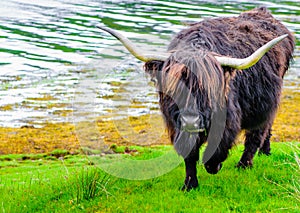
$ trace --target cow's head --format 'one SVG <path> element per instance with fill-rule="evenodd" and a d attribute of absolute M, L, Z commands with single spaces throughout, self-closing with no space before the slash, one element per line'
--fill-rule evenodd
<path fill-rule="evenodd" d="M 98 27 L 109 33 L 118 39 L 128 50 L 133 55 L 138 59 L 145 62 L 145 70 L 156 83 L 160 99 L 160 106 L 164 116 L 171 139 L 178 153 L 184 157 L 187 157 L 194 147 L 197 140 L 203 141 L 207 139 L 207 135 L 210 129 L 212 112 L 216 109 L 221 107 L 225 104 L 226 90 L 226 75 L 222 66 L 230 67 L 236 70 L 246 69 L 256 64 L 265 53 L 276 44 L 288 36 L 284 35 L 274 39 L 260 48 L 247 58 L 233 58 L 226 56 L 222 56 L 212 52 L 196 49 L 176 49 L 171 52 L 162 54 L 146 54 L 139 49 L 120 33 L 105 27 Z M 216 168 L 219 169 L 221 165 L 217 165 Z M 215 171 L 210 172 L 215 174 Z"/>
<path fill-rule="evenodd" d="M 180 155 L 186 157 L 194 147 L 197 140 L 203 143 L 206 139 L 209 132 L 212 113 L 218 106 L 224 105 L 225 101 L 225 81 L 222 68 L 212 54 L 206 51 L 193 51 L 189 49 L 182 49 L 172 53 L 164 62 L 154 61 L 146 62 L 145 67 L 146 72 L 150 73 L 157 83 L 157 88 L 160 98 L 160 106 L 166 122 L 168 131 L 175 148 Z"/>

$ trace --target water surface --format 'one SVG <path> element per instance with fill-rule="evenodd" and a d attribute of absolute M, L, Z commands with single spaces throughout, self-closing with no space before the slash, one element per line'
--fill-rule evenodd
<path fill-rule="evenodd" d="M 259 6 L 265 6 L 295 34 L 297 41 L 297 45 L 295 53 L 295 61 L 285 79 L 285 85 L 299 90 L 300 78 L 300 5 L 298 0 L 281 1 L 277 0 L 269 1 L 256 1 L 248 2 L 236 0 L 226 1 L 198 1 L 186 0 L 168 1 L 164 0 L 150 1 L 146 0 L 134 1 L 129 0 L 95 1 L 45 0 L 40 1 L 18 0 L 7 0 L 0 3 L 0 126 L 21 126 L 31 124 L 38 126 L 50 122 L 71 122 L 97 116 L 106 116 L 108 119 L 133 115 L 149 114 L 158 112 L 157 98 L 154 87 L 149 82 L 149 78 L 142 72 L 142 64 L 136 60 L 113 38 L 97 29 L 96 25 L 104 25 L 121 31 L 145 50 L 151 52 L 164 51 L 167 44 L 174 34 L 184 28 L 184 23 L 196 22 L 208 18 L 226 16 L 236 16 L 241 12 Z"/>

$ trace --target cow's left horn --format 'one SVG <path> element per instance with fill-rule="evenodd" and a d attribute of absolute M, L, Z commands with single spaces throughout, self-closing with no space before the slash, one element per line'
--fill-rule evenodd
<path fill-rule="evenodd" d="M 248 57 L 243 59 L 227 57 L 223 56 L 215 56 L 215 57 L 219 63 L 223 66 L 226 66 L 231 67 L 237 69 L 246 69 L 254 65 L 261 59 L 263 55 L 275 45 L 288 36 L 288 34 L 285 34 L 270 41 L 261 47 L 251 55 Z"/>
<path fill-rule="evenodd" d="M 130 40 L 118 32 L 112 29 L 106 27 L 100 26 L 96 26 L 100 29 L 105 31 L 109 33 L 120 41 L 126 48 L 130 53 L 138 59 L 144 62 L 148 62 L 154 60 L 165 61 L 168 57 L 168 55 L 162 55 L 154 54 L 156 55 L 150 54 L 146 54 L 138 49 Z"/>

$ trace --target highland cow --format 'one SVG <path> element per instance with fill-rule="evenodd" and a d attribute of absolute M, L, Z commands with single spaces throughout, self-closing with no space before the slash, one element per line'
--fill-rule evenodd
<path fill-rule="evenodd" d="M 185 158 L 186 174 L 183 189 L 189 190 L 198 186 L 196 164 L 199 159 L 199 149 L 202 144 L 207 141 L 207 145 L 203 158 L 204 165 L 208 173 L 215 174 L 221 169 L 223 161 L 227 158 L 229 151 L 234 144 L 236 137 L 241 131 L 245 129 L 245 149 L 237 166 L 242 168 L 251 167 L 253 163 L 253 158 L 258 149 L 261 154 L 270 155 L 270 140 L 272 124 L 279 104 L 283 81 L 283 77 L 287 70 L 291 61 L 294 48 L 294 37 L 285 26 L 273 17 L 266 8 L 258 8 L 242 13 L 237 17 L 207 19 L 191 25 L 177 34 L 170 43 L 167 54 L 146 55 L 138 49 L 126 38 L 114 30 L 104 27 L 98 27 L 108 32 L 120 40 L 129 51 L 137 58 L 145 62 L 145 70 L 156 82 L 158 90 L 160 107 L 172 142 L 177 152 Z"/>

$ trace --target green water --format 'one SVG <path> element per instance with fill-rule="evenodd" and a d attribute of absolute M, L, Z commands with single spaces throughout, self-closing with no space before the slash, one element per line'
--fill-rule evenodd
<path fill-rule="evenodd" d="M 299 89 L 300 79 L 300 0 L 278 1 L 255 1 L 249 2 L 236 0 L 226 1 L 198 1 L 186 0 L 168 1 L 164 0 L 150 1 L 123 1 L 119 0 L 107 1 L 93 1 L 81 0 L 77 1 L 57 0 L 32 1 L 26 0 L 6 0 L 0 2 L 0 126 L 21 126 L 27 124 L 42 125 L 46 122 L 70 122 L 87 119 L 96 116 L 119 117 L 154 113 L 158 112 L 157 100 L 155 89 L 143 72 L 141 63 L 132 58 L 122 46 L 107 34 L 98 30 L 95 25 L 103 25 L 120 30 L 143 49 L 152 52 L 164 51 L 167 44 L 174 34 L 184 28 L 184 23 L 200 21 L 206 18 L 237 15 L 241 12 L 259 6 L 265 6 L 293 32 L 297 39 L 297 45 L 295 53 L 295 60 L 285 80 L 289 86 L 291 81 L 295 89 Z"/>

